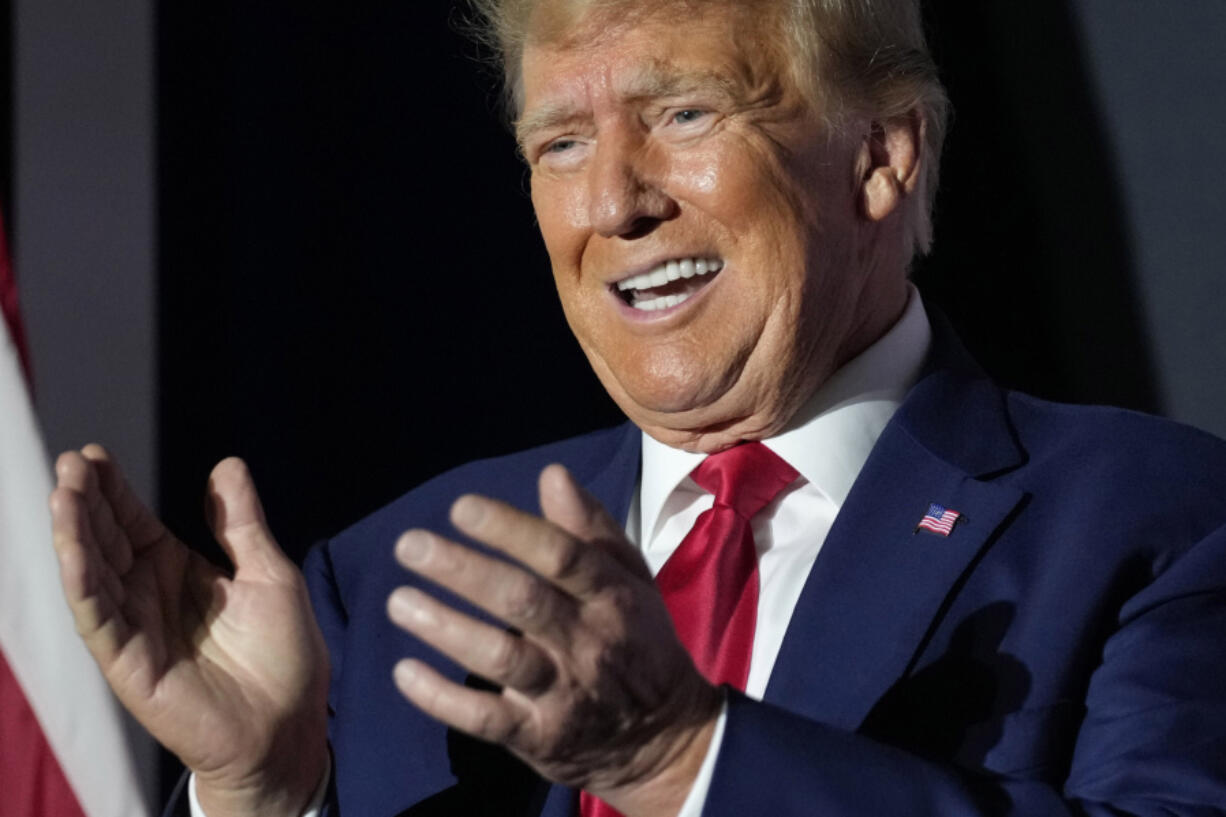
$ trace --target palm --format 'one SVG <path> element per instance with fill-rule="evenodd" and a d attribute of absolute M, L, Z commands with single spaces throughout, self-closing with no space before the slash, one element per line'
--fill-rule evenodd
<path fill-rule="evenodd" d="M 209 485 L 214 507 L 214 530 L 237 566 L 231 579 L 179 541 L 129 492 L 116 467 L 99 447 L 87 447 L 81 455 L 65 454 L 57 467 L 61 483 L 52 501 L 64 586 L 80 632 L 121 702 L 158 739 L 200 775 L 241 778 L 259 770 L 273 753 L 304 740 L 321 739 L 328 661 L 298 573 L 271 542 L 250 480 L 241 464 L 231 460 L 217 468 Z"/>

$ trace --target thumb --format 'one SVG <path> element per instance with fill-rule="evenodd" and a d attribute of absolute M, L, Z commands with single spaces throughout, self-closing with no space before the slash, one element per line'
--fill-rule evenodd
<path fill-rule="evenodd" d="M 291 565 L 280 549 L 268 527 L 262 506 L 252 477 L 244 461 L 236 457 L 230 457 L 219 462 L 210 474 L 206 494 L 206 516 L 215 538 L 233 564 L 236 578 L 273 580 L 283 578 L 286 568 Z"/>
<path fill-rule="evenodd" d="M 652 577 L 639 551 L 627 539 L 624 528 L 608 512 L 601 503 L 577 482 L 565 467 L 559 464 L 551 464 L 542 471 L 539 480 L 540 503 L 544 517 L 579 540 L 599 546 L 628 570 L 650 581 Z"/>

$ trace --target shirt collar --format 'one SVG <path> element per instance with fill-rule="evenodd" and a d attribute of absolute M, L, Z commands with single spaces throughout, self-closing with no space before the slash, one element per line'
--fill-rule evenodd
<path fill-rule="evenodd" d="M 834 373 L 805 403 L 783 432 L 762 442 L 795 468 L 801 476 L 841 507 L 878 437 L 919 375 L 931 343 L 931 329 L 918 292 L 910 283 L 908 301 L 900 320 L 877 341 Z M 643 433 L 643 466 L 640 493 L 641 532 L 649 540 L 665 502 L 706 455 L 672 448 Z"/>

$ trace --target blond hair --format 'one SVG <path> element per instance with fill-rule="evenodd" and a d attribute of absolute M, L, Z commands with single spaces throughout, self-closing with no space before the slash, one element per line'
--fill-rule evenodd
<path fill-rule="evenodd" d="M 836 129 L 853 116 L 888 121 L 918 114 L 922 122 L 924 172 L 909 227 L 912 252 L 927 253 L 932 241 L 931 213 L 939 175 L 939 165 L 948 114 L 948 101 L 926 44 L 918 0 L 645 0 L 468 0 L 476 13 L 472 31 L 496 56 L 503 74 L 506 101 L 512 120 L 523 110 L 521 61 L 527 43 L 558 43 L 580 19 L 595 12 L 602 19 L 613 13 L 622 23 L 633 22 L 635 15 L 654 14 L 666 9 L 680 13 L 697 13 L 704 5 L 741 3 L 768 6 L 784 38 L 798 84 L 822 110 L 830 127 Z"/>

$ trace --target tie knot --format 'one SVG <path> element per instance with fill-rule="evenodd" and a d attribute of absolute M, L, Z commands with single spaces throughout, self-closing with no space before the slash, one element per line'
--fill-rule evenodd
<path fill-rule="evenodd" d="M 748 442 L 709 456 L 690 474 L 698 485 L 715 496 L 716 505 L 728 506 L 744 519 L 749 520 L 766 506 L 786 487 L 798 477 L 798 472 L 767 447 L 758 442 Z"/>

